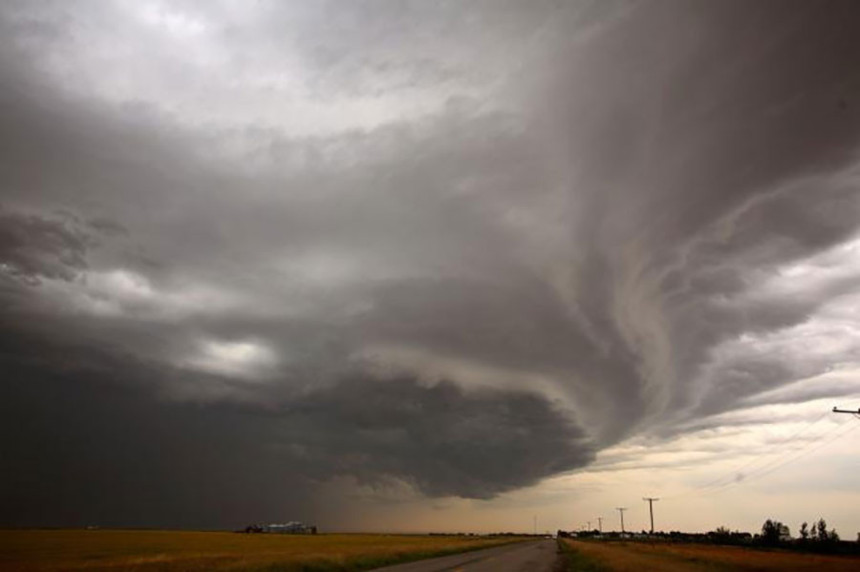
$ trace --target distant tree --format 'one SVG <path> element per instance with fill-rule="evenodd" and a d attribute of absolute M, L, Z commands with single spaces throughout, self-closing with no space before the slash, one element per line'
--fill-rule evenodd
<path fill-rule="evenodd" d="M 800 529 L 799 533 L 802 541 L 807 541 L 809 537 L 808 523 L 804 521 L 801 526 Z"/>
<path fill-rule="evenodd" d="M 761 539 L 764 544 L 775 545 L 779 543 L 781 533 L 784 526 L 781 522 L 775 520 L 767 519 L 762 527 Z"/>
<path fill-rule="evenodd" d="M 707 536 L 711 541 L 722 544 L 730 542 L 732 539 L 732 534 L 729 528 L 724 526 L 721 526 L 716 529 L 708 533 Z"/>
<path fill-rule="evenodd" d="M 826 521 L 822 518 L 820 518 L 817 523 L 814 524 L 811 530 L 812 540 L 822 544 L 829 544 L 838 543 L 840 539 L 838 534 L 835 528 L 828 531 Z"/>

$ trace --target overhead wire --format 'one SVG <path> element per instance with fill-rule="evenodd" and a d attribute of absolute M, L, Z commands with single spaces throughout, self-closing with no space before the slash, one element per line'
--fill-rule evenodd
<path fill-rule="evenodd" d="M 821 449 L 860 428 L 860 424 L 850 424 L 850 426 L 844 431 L 835 435 L 830 439 L 821 443 L 816 447 L 808 448 L 802 451 L 794 457 L 787 459 L 787 460 L 753 476 L 753 479 L 763 477 L 785 466 Z"/>
<path fill-rule="evenodd" d="M 758 480 L 802 458 L 827 446 L 860 428 L 860 424 L 847 422 L 839 425 L 835 429 L 843 429 L 830 438 L 822 442 L 818 440 L 812 442 L 800 450 L 795 450 L 792 455 L 777 463 L 770 463 L 761 467 L 746 475 L 742 479 L 727 483 L 713 489 L 701 492 L 702 495 L 707 495 L 720 493 L 730 489 L 733 486 L 737 486 Z M 820 436 L 822 437 L 830 434 L 834 431 L 829 431 Z"/>
<path fill-rule="evenodd" d="M 763 457 L 759 456 L 754 456 L 753 458 L 743 463 L 727 473 L 713 480 L 698 486 L 697 488 L 708 488 L 715 485 L 720 485 L 726 478 L 730 479 L 740 471 L 762 461 Z M 822 420 L 828 415 L 829 411 L 825 411 L 818 417 L 800 428 L 782 441 L 786 442 L 793 440 L 802 434 L 808 431 Z"/>
<path fill-rule="evenodd" d="M 780 467 L 793 461 L 795 454 L 798 458 L 808 452 L 824 438 L 844 427 L 844 423 L 840 423 L 821 432 L 810 439 L 803 446 L 789 450 L 775 457 L 769 456 L 757 456 L 715 479 L 680 494 L 662 497 L 667 500 L 703 494 L 707 495 L 747 481 L 751 476 L 768 474 Z M 831 411 L 826 411 L 817 418 L 809 422 L 789 436 L 782 440 L 782 442 L 790 441 L 807 432 L 828 415 Z M 736 478 L 743 469 L 749 469 L 743 479 Z M 854 427 L 837 436 L 826 444 L 852 431 Z M 759 466 L 754 466 L 760 463 L 764 463 Z"/>

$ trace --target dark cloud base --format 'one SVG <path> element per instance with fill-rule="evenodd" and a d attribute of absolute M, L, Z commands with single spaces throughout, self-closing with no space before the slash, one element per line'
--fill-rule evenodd
<path fill-rule="evenodd" d="M 351 477 L 368 486 L 383 487 L 394 477 L 427 495 L 488 499 L 502 492 L 537 483 L 545 477 L 584 466 L 594 457 L 583 431 L 553 403 L 534 393 L 488 389 L 465 391 L 449 381 L 426 385 L 413 378 L 377 379 L 357 375 L 280 404 L 253 405 L 183 403 L 156 398 L 147 383 L 165 372 L 144 363 L 79 346 L 43 343 L 22 331 L 6 331 L 0 345 L 0 366 L 5 376 L 0 388 L 0 431 L 5 469 L 0 477 L 0 524 L 11 526 L 124 526 L 235 527 L 247 522 L 316 517 L 313 499 L 319 487 L 335 476 Z"/>
<path fill-rule="evenodd" d="M 314 463 L 323 462 L 323 474 L 336 471 L 363 479 L 390 476 L 401 478 L 428 496 L 455 496 L 486 499 L 503 492 L 538 483 L 543 478 L 584 466 L 594 458 L 585 434 L 569 414 L 538 394 L 522 391 L 507 391 L 492 389 L 464 390 L 453 383 L 444 381 L 425 386 L 414 378 L 380 380 L 353 378 L 320 391 L 314 392 L 290 405 L 287 423 L 294 435 L 302 435 L 303 446 Z"/>
<path fill-rule="evenodd" d="M 269 419 L 236 411 L 160 401 L 145 389 L 94 376 L 61 374 L 12 365 L 6 359 L 2 364 L 4 382 L 0 387 L 0 422 L 4 469 L 0 478 L 0 510 L 3 526 L 127 526 L 205 528 L 236 528 L 248 522 L 297 518 L 312 520 L 313 510 L 307 501 L 310 484 L 289 460 L 267 449 L 273 425 Z"/>

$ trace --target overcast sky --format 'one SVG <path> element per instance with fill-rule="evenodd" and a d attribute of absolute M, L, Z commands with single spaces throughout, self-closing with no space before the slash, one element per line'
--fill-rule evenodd
<path fill-rule="evenodd" d="M 860 529 L 856 419 L 827 413 L 831 406 L 860 407 L 860 10 L 854 1 L 413 1 L 81 1 L 5 1 L 0 8 L 0 427 L 0 524 L 225 527 L 300 519 L 334 530 L 517 530 L 575 528 L 602 515 L 615 528 L 614 506 L 630 506 L 628 525 L 646 528 L 644 496 L 658 496 L 658 527 L 675 529 L 756 528 L 769 516 L 797 525 L 823 515 L 849 540 Z"/>

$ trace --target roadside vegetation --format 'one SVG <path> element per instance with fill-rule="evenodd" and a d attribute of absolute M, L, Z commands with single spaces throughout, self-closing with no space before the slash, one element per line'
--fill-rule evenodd
<path fill-rule="evenodd" d="M 162 531 L 158 530 L 0 530 L 0 570 L 20 572 L 72 572 L 78 570 L 89 572 L 113 572 L 123 570 L 142 572 L 252 571 L 257 572 L 357 572 L 382 566 L 496 546 L 526 539 L 512 536 L 489 537 L 475 536 L 337 534 L 304 535 L 242 534 L 223 532 Z"/>
<path fill-rule="evenodd" d="M 559 530 L 558 537 L 582 540 L 600 540 L 606 542 L 620 541 L 643 542 L 653 544 L 659 543 L 724 545 L 769 550 L 775 548 L 782 550 L 810 553 L 849 555 L 860 556 L 860 533 L 856 542 L 842 540 L 835 529 L 828 529 L 826 521 L 821 517 L 810 526 L 808 522 L 804 522 L 800 525 L 797 537 L 793 537 L 788 526 L 776 519 L 768 519 L 763 523 L 760 534 L 731 530 L 727 527 L 721 526 L 714 530 L 706 533 L 692 533 L 677 531 L 648 533 L 644 529 L 641 533 L 631 532 L 620 533 L 616 531 L 602 532 L 595 530 L 582 530 L 574 532 Z"/>
<path fill-rule="evenodd" d="M 557 539 L 560 555 L 561 553 L 560 564 L 558 572 L 604 572 L 609 570 L 606 566 L 593 558 L 586 555 L 571 543 L 563 539 Z"/>

